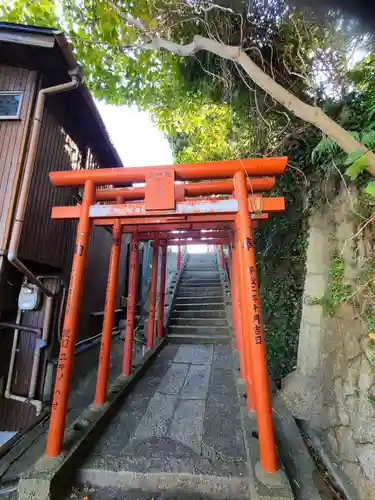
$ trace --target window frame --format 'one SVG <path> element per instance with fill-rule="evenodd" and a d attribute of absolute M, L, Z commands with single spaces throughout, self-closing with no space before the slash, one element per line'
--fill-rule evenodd
<path fill-rule="evenodd" d="M 23 101 L 23 91 L 4 91 L 0 90 L 0 97 L 3 95 L 13 95 L 20 96 L 19 105 L 18 104 L 17 114 L 15 115 L 4 115 L 0 114 L 0 120 L 18 120 L 20 119 L 22 103 Z"/>

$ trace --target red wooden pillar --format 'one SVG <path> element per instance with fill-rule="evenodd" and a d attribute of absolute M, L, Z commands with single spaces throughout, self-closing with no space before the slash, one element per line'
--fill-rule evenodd
<path fill-rule="evenodd" d="M 244 314 L 243 318 L 251 325 L 250 345 L 251 367 L 259 438 L 261 466 L 265 472 L 277 472 L 277 461 L 272 419 L 272 413 L 268 381 L 267 364 L 261 316 L 260 303 L 257 280 L 254 246 L 248 202 L 245 173 L 239 170 L 234 176 L 235 192 L 238 204 L 239 252 L 242 256 L 242 277 L 243 299 L 241 303 Z"/>
<path fill-rule="evenodd" d="M 114 321 L 114 314 L 116 299 L 116 295 L 118 276 L 119 262 L 121 249 L 122 229 L 120 220 L 116 219 L 113 227 L 112 236 L 112 243 L 109 266 L 104 312 L 102 336 L 99 356 L 99 360 L 96 389 L 95 398 L 95 405 L 101 405 L 105 402 L 107 394 L 107 386 L 111 344 L 112 338 L 112 332 Z M 119 204 L 123 200 L 118 200 Z"/>
<path fill-rule="evenodd" d="M 155 319 L 156 306 L 157 284 L 158 257 L 159 250 L 159 246 L 156 240 L 153 244 L 152 267 L 151 284 L 149 304 L 148 332 L 147 339 L 147 348 L 152 349 L 154 341 Z"/>
<path fill-rule="evenodd" d="M 163 336 L 164 310 L 165 298 L 166 273 L 167 255 L 167 247 L 166 242 L 163 242 L 161 253 L 161 268 L 160 281 L 159 300 L 158 317 L 157 330 L 157 334 L 158 338 L 164 337 Z"/>
<path fill-rule="evenodd" d="M 123 366 L 122 373 L 125 377 L 131 375 L 133 342 L 134 318 L 136 303 L 137 268 L 138 266 L 138 253 L 139 241 L 137 233 L 133 233 L 132 236 L 129 271 L 128 286 L 127 308 L 126 325 L 124 349 Z"/>
<path fill-rule="evenodd" d="M 223 271 L 225 266 L 224 259 L 224 254 L 223 245 L 221 244 L 219 248 L 220 256 L 220 266 Z"/>
<path fill-rule="evenodd" d="M 234 273 L 237 279 L 238 301 L 239 309 L 239 318 L 241 326 L 242 352 L 242 356 L 244 367 L 246 387 L 247 397 L 247 406 L 249 411 L 255 411 L 255 406 L 253 384 L 251 366 L 252 361 L 250 352 L 251 346 L 250 342 L 251 328 L 246 315 L 246 306 L 244 298 L 245 294 L 245 290 L 243 284 L 243 280 L 244 266 L 242 253 L 240 250 L 239 234 L 237 225 L 238 223 L 238 213 L 235 222 L 234 242 L 235 250 L 234 257 L 235 255 L 234 265 L 235 271 Z"/>
<path fill-rule="evenodd" d="M 181 267 L 181 247 L 179 244 L 177 251 L 177 271 L 180 271 Z"/>
<path fill-rule="evenodd" d="M 46 450 L 46 456 L 55 457 L 61 452 L 64 434 L 68 399 L 69 395 L 69 387 L 76 341 L 80 309 L 83 290 L 84 279 L 88 250 L 89 238 L 92 224 L 89 215 L 90 207 L 95 201 L 95 185 L 93 181 L 86 181 L 85 184 L 79 222 L 77 228 L 76 243 L 74 253 L 64 319 L 55 383 L 50 422 Z"/>
<path fill-rule="evenodd" d="M 235 242 L 235 235 L 231 231 L 230 267 L 231 290 L 232 304 L 232 311 L 233 323 L 235 334 L 236 346 L 239 354 L 240 362 L 240 376 L 245 381 L 246 377 L 245 354 L 243 345 L 242 334 L 241 307 L 240 302 L 239 281 L 237 253 L 237 250 Z M 252 404 L 251 398 L 248 398 L 248 402 Z"/>

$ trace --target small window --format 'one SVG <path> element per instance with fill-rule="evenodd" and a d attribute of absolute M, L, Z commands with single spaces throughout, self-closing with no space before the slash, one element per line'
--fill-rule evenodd
<path fill-rule="evenodd" d="M 22 98 L 22 92 L 0 91 L 0 120 L 13 119 L 17 119 L 20 117 L 20 113 Z"/>

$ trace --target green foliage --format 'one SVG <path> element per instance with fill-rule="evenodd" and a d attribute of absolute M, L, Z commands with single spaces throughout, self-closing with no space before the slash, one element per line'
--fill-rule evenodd
<path fill-rule="evenodd" d="M 274 380 L 279 380 L 295 368 L 297 354 L 299 330 L 301 315 L 305 272 L 306 232 L 308 225 L 308 212 L 304 208 L 304 191 L 301 187 L 299 178 L 295 176 L 293 171 L 289 169 L 278 182 L 274 195 L 282 194 L 286 196 L 286 212 L 263 222 L 260 230 L 255 232 L 255 238 L 260 291 L 262 306 L 269 370 Z M 295 150 L 291 157 L 298 154 Z"/>
<path fill-rule="evenodd" d="M 348 155 L 344 163 L 344 165 L 349 166 L 354 163 L 363 156 L 363 151 L 362 149 L 358 149 L 358 150 L 353 151 L 349 154 Z"/>
<path fill-rule="evenodd" d="M 350 297 L 352 291 L 350 286 L 344 280 L 344 262 L 342 256 L 336 250 L 331 254 L 330 261 L 328 289 L 323 298 L 323 306 L 326 314 L 330 316 L 334 314 L 336 307 Z"/>
<path fill-rule="evenodd" d="M 58 17 L 56 11 L 57 3 L 53 0 L 40 0 L 37 2 L 30 0 L 15 0 L 12 2 L 5 2 L 0 5 L 0 19 L 10 22 L 25 24 L 30 24 L 47 27 L 59 27 Z"/>
<path fill-rule="evenodd" d="M 139 36 L 134 27 L 126 24 L 108 2 L 97 0 L 43 0 L 36 2 L 32 0 L 16 0 L 5 5 L 0 4 L 0 18 L 7 21 L 62 29 L 71 43 L 76 57 L 83 67 L 87 85 L 96 97 L 113 104 L 131 104 L 136 102 L 139 106 L 146 107 L 157 101 L 158 94 L 169 95 L 170 89 L 178 79 L 178 70 L 175 56 L 166 52 L 141 51 L 129 46 L 139 43 Z M 142 20 L 145 26 L 155 29 L 156 12 L 153 4 L 147 0 L 138 0 L 134 2 L 127 0 L 118 3 L 124 11 Z"/>
<path fill-rule="evenodd" d="M 368 161 L 367 157 L 363 155 L 363 151 L 359 153 L 362 155 L 356 158 L 358 159 L 352 160 L 348 158 L 345 163 L 346 164 L 350 164 L 346 170 L 345 173 L 351 180 L 355 180 L 362 173 L 368 169 Z"/>
<path fill-rule="evenodd" d="M 368 311 L 367 320 L 367 324 L 368 332 L 375 332 L 375 311 L 373 307 L 371 306 Z"/>
<path fill-rule="evenodd" d="M 158 108 L 154 107 L 153 111 L 159 126 L 169 137 L 174 151 L 175 161 L 182 163 L 188 163 L 209 160 L 229 159 L 236 156 L 235 144 L 229 140 L 231 112 L 227 104 L 216 104 L 203 99 L 201 95 L 196 94 L 175 104 L 174 109 L 168 109 L 164 107 Z"/>
<path fill-rule="evenodd" d="M 358 287 L 359 293 L 356 301 L 361 303 L 361 314 L 367 325 L 367 332 L 369 335 L 375 333 L 375 308 L 373 305 L 375 298 L 375 259 L 371 259 L 363 268 L 361 271 L 358 282 Z"/>
<path fill-rule="evenodd" d="M 339 147 L 335 141 L 327 137 L 323 137 L 319 142 L 313 149 L 311 154 L 311 158 L 312 162 L 316 164 L 320 160 L 325 157 L 334 157 L 339 151 Z"/>
<path fill-rule="evenodd" d="M 362 181 L 361 174 L 366 173 L 369 165 L 367 157 L 363 149 L 354 150 L 350 154 L 346 155 L 342 152 L 334 141 L 324 136 L 312 151 L 311 158 L 313 163 L 317 165 L 324 172 L 326 176 L 336 174 L 342 170 L 345 165 L 347 167 L 343 173 L 352 181 L 358 180 Z M 370 150 L 375 146 L 375 130 L 367 130 L 363 131 L 350 131 L 353 136 Z M 375 185 L 374 181 L 369 181 L 365 187 L 361 186 L 364 193 L 370 197 L 375 198 Z"/>
<path fill-rule="evenodd" d="M 375 198 L 375 181 L 370 181 L 364 189 L 364 193 L 367 194 L 373 198 Z"/>

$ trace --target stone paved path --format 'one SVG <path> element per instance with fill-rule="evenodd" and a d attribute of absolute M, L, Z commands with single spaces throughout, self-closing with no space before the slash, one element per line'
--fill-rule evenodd
<path fill-rule="evenodd" d="M 239 493 L 247 491 L 245 449 L 232 365 L 232 354 L 228 345 L 169 345 L 162 350 L 157 359 L 137 386 L 137 390 L 128 398 L 108 429 L 94 447 L 93 451 L 80 470 L 79 477 L 81 482 L 90 482 L 104 486 L 124 486 L 149 490 L 163 482 L 177 486 L 183 481 L 199 483 L 209 476 L 217 479 L 216 486 L 209 485 L 204 493 L 233 489 L 236 493 L 228 497 L 240 498 Z"/>

